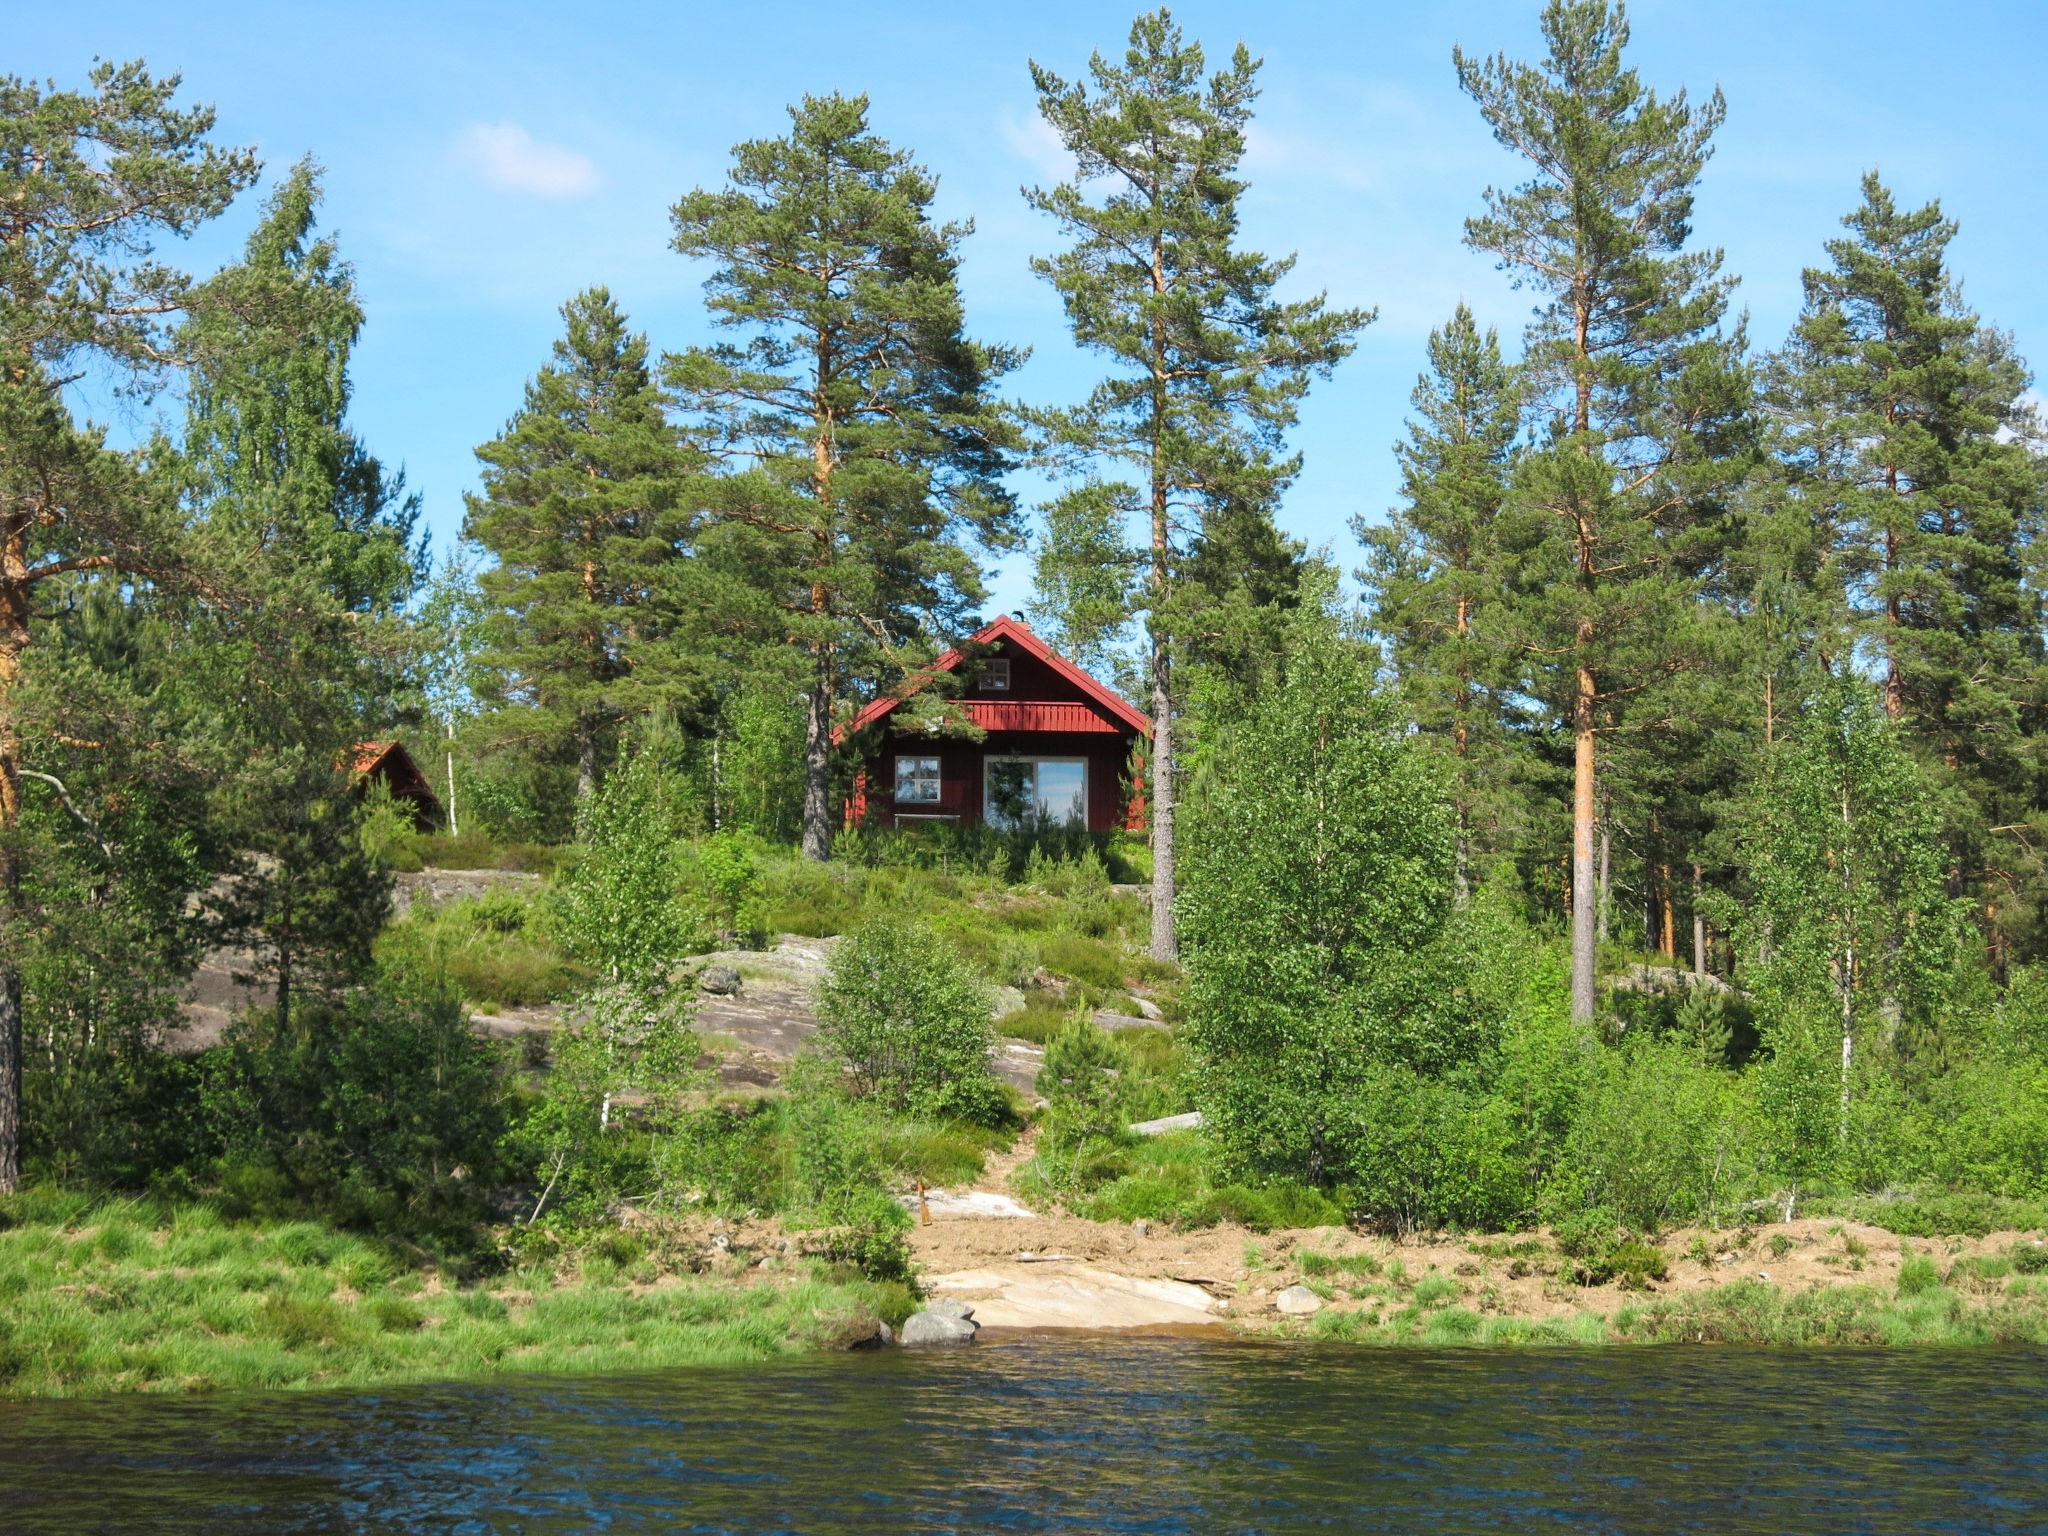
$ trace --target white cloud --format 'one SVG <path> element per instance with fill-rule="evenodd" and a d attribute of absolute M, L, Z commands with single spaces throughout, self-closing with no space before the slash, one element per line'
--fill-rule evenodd
<path fill-rule="evenodd" d="M 1005 112 L 1001 121 L 1002 138 L 1012 154 L 1030 165 L 1044 184 L 1048 185 L 1066 180 L 1074 173 L 1075 164 L 1058 135 L 1042 116 L 1034 112 L 1024 119 Z"/>
<path fill-rule="evenodd" d="M 601 181 L 595 162 L 586 155 L 566 147 L 540 142 L 516 122 L 470 123 L 458 136 L 455 148 L 457 160 L 477 172 L 491 186 L 550 199 L 576 198 L 594 192 Z"/>

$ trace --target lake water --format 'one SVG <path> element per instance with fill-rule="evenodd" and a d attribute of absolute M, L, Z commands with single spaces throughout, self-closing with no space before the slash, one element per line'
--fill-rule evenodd
<path fill-rule="evenodd" d="M 694 1371 L 592 1380 L 541 1379 L 347 1393 L 0 1404 L 0 1532 L 157 1532 L 943 1532 L 2048 1532 L 2048 1358 L 2036 1353 L 1755 1352 L 1720 1349 L 1415 1353 L 1201 1338 L 1020 1337 L 950 1353 L 890 1352 L 809 1358 L 741 1371 Z"/>

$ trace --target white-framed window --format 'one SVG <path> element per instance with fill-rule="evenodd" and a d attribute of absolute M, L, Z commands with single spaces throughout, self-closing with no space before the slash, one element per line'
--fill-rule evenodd
<path fill-rule="evenodd" d="M 894 798 L 897 804 L 937 804 L 941 797 L 941 782 L 938 756 L 898 755 L 895 761 L 895 784 Z"/>
<path fill-rule="evenodd" d="M 989 691 L 1008 692 L 1011 686 L 1011 661 L 1005 657 L 993 657 L 985 660 L 982 665 L 982 684 Z"/>
<path fill-rule="evenodd" d="M 951 813 L 898 813 L 894 818 L 898 827 L 944 823 L 958 823 L 959 815 Z"/>
<path fill-rule="evenodd" d="M 988 756 L 984 763 L 984 818 L 999 829 L 1027 825 L 1087 825 L 1087 762 L 1081 758 L 1032 758 L 1013 756 Z"/>

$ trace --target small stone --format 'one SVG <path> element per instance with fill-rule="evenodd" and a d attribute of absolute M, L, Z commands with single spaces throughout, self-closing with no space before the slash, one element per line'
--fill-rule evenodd
<path fill-rule="evenodd" d="M 1279 1312 L 1290 1315 L 1309 1315 L 1321 1310 L 1324 1304 L 1322 1299 L 1304 1285 L 1296 1284 L 1286 1288 L 1273 1297 L 1273 1307 Z"/>
<path fill-rule="evenodd" d="M 929 1301 L 923 1310 L 937 1315 L 971 1321 L 974 1317 L 974 1308 L 958 1298 L 941 1296 Z"/>
<path fill-rule="evenodd" d="M 742 976 L 733 966 L 715 965 L 706 968 L 699 979 L 700 990 L 710 995 L 729 996 L 738 994 L 742 987 Z"/>
<path fill-rule="evenodd" d="M 1154 1230 L 1153 1223 L 1147 1219 L 1140 1218 L 1133 1221 L 1133 1228 L 1135 1235 L 1141 1238 L 1149 1237 Z"/>
<path fill-rule="evenodd" d="M 913 1315 L 902 1325 L 901 1340 L 905 1347 L 941 1347 L 962 1346 L 974 1343 L 979 1327 L 973 1321 L 926 1310 Z"/>
<path fill-rule="evenodd" d="M 1763 1282 L 1769 1282 L 1771 1277 L 1768 1271 L 1759 1271 L 1756 1276 L 1756 1279 Z"/>

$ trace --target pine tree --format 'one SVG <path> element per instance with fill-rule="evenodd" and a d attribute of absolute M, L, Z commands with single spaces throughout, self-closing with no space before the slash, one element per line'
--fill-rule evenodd
<path fill-rule="evenodd" d="M 1622 64 L 1629 31 L 1623 10 L 1602 0 L 1551 0 L 1540 21 L 1547 55 L 1539 66 L 1453 54 L 1460 81 L 1504 146 L 1531 162 L 1536 174 L 1515 190 L 1488 189 L 1486 215 L 1467 221 L 1466 240 L 1543 296 L 1524 349 L 1532 403 L 1549 412 L 1545 439 L 1527 455 L 1517 476 L 1510 532 L 1518 592 L 1512 612 L 1533 690 L 1559 714 L 1573 742 L 1571 897 L 1573 1017 L 1588 1023 L 1595 1012 L 1597 739 L 1629 710 L 1649 715 L 1643 693 L 1688 660 L 1698 530 L 1718 522 L 1716 502 L 1741 475 L 1747 391 L 1739 334 L 1720 331 L 1732 279 L 1721 277 L 1719 251 L 1687 251 L 1694 190 L 1725 108 L 1718 92 L 1697 108 L 1681 92 L 1661 99 Z"/>
<path fill-rule="evenodd" d="M 1257 63 L 1240 43 L 1226 68 L 1204 78 L 1205 55 L 1161 9 L 1136 19 L 1121 66 L 1094 54 L 1086 82 L 1071 82 L 1033 62 L 1041 113 L 1076 162 L 1076 176 L 1052 188 L 1027 190 L 1027 200 L 1075 239 L 1066 252 L 1033 263 L 1060 293 L 1076 341 L 1109 359 L 1113 371 L 1076 408 L 1036 413 L 1055 459 L 1076 469 L 1083 482 L 1048 511 L 1055 529 L 1085 506 L 1143 526 L 1144 581 L 1127 595 L 1128 610 L 1146 615 L 1152 735 L 1148 794 L 1153 850 L 1152 951 L 1161 960 L 1174 958 L 1176 738 L 1173 662 L 1184 545 L 1220 507 L 1271 507 L 1300 464 L 1283 454 L 1283 438 L 1310 383 L 1347 356 L 1371 312 L 1329 309 L 1323 297 L 1281 303 L 1274 292 L 1294 264 L 1238 248 L 1239 172 L 1256 92 Z"/>
<path fill-rule="evenodd" d="M 11 931 L 20 920 L 23 738 L 18 712 L 25 665 L 36 634 L 38 597 L 89 573 L 168 574 L 176 564 L 169 508 L 140 482 L 131 460 L 106 451 L 102 432 L 76 424 L 60 390 L 96 365 L 144 377 L 177 356 L 168 321 L 188 295 L 189 278 L 149 254 L 153 238 L 186 233 L 221 212 L 256 176 L 254 154 L 213 143 L 214 113 L 175 105 L 178 79 L 155 80 L 139 62 L 95 65 L 85 91 L 47 89 L 16 76 L 0 77 L 0 1194 L 16 1187 L 21 1136 L 21 948 Z"/>
<path fill-rule="evenodd" d="M 843 694 L 875 686 L 965 624 L 983 595 L 979 568 L 962 538 L 1004 548 L 1014 539 L 1014 504 L 1000 483 L 1016 434 L 990 391 L 1019 355 L 966 337 L 957 265 L 971 224 L 933 221 L 934 178 L 870 130 L 866 97 L 805 97 L 785 137 L 740 143 L 726 187 L 691 191 L 673 207 L 674 248 L 715 264 L 705 287 L 713 319 L 746 339 L 675 356 L 667 374 L 689 414 L 693 438 L 728 469 L 703 494 L 728 548 L 750 573 L 770 641 L 803 648 L 812 663 L 807 692 L 802 848 L 814 860 L 830 854 L 833 714 Z"/>
<path fill-rule="evenodd" d="M 635 334 L 605 288 L 589 289 L 563 305 L 564 335 L 553 344 L 552 358 L 527 385 L 522 408 L 499 437 L 478 448 L 484 490 L 469 497 L 463 536 L 489 552 L 496 564 L 478 576 L 484 613 L 481 666 L 494 680 L 495 730 L 541 751 L 565 753 L 575 764 L 578 802 L 591 795 L 605 746 L 622 723 L 662 704 L 680 711 L 693 707 L 704 685 L 701 649 L 691 617 L 691 472 L 698 466 L 665 416 L 666 398 L 650 372 L 646 337 Z"/>
<path fill-rule="evenodd" d="M 211 904 L 219 936 L 251 949 L 275 988 L 276 1024 L 288 1039 L 301 996 L 336 997 L 368 974 L 372 941 L 388 910 L 391 880 L 359 838 L 352 748 L 395 724 L 394 698 L 411 650 L 403 610 L 421 573 L 417 499 L 370 453 L 348 424 L 350 360 L 364 320 L 351 272 L 331 238 L 314 238 L 319 170 L 302 160 L 272 193 L 242 258 L 195 290 L 178 342 L 193 362 L 181 475 L 197 548 L 209 569 L 229 574 L 237 600 L 224 604 L 203 593 L 176 605 L 187 665 L 214 706 L 208 746 L 219 766 L 215 814 L 237 852 L 234 866 Z"/>
<path fill-rule="evenodd" d="M 1849 235 L 1827 243 L 1828 265 L 1805 273 L 1806 305 L 1781 365 L 1776 401 L 1785 430 L 1790 516 L 1808 529 L 1817 647 L 1828 656 L 1870 658 L 1881 677 L 1885 710 L 1960 794 L 1951 809 L 1952 880 L 1960 890 L 1991 866 L 2004 872 L 1988 899 L 1993 913 L 2022 868 L 2040 876 L 2028 843 L 2042 829 L 2033 791 L 2044 680 L 2038 592 L 2025 581 L 2030 549 L 2043 527 L 2044 467 L 2026 441 L 2028 375 L 2006 336 L 1990 329 L 1965 305 L 1946 256 L 1957 227 L 1934 202 L 1907 212 L 1873 171 L 1862 180 L 1863 203 L 1843 220 Z M 1991 847 L 1993 827 L 2004 830 L 2003 848 Z"/>
<path fill-rule="evenodd" d="M 1375 629 L 1390 641 L 1392 663 L 1410 712 L 1423 731 L 1449 751 L 1453 775 L 1460 889 L 1468 889 L 1476 842 L 1483 857 L 1502 850 L 1511 772 L 1506 726 L 1514 711 L 1512 658 L 1492 633 L 1494 613 L 1505 597 L 1498 529 L 1517 455 L 1521 405 L 1519 382 L 1501 354 L 1496 331 L 1480 332 L 1469 308 L 1461 302 L 1446 326 L 1429 337 L 1430 370 L 1416 384 L 1407 441 L 1396 448 L 1406 506 L 1378 527 L 1355 518 L 1352 528 L 1367 549 L 1368 567 L 1362 573 Z"/>

